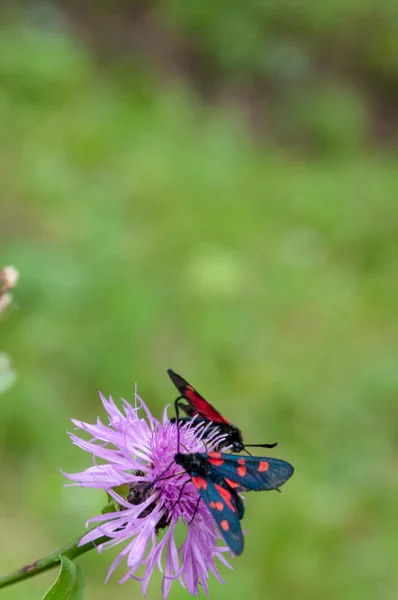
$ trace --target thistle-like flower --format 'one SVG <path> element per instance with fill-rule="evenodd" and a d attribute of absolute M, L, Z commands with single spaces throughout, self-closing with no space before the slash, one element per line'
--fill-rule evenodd
<path fill-rule="evenodd" d="M 153 417 L 143 401 L 135 393 L 135 407 L 123 400 L 123 412 L 119 409 L 111 398 L 107 399 L 99 394 L 109 417 L 109 424 L 103 424 L 99 418 L 94 426 L 77 420 L 72 420 L 76 428 L 88 433 L 92 438 L 87 441 L 74 434 L 69 434 L 72 442 L 93 455 L 94 465 L 83 472 L 65 475 L 77 485 L 104 489 L 113 502 L 114 510 L 90 519 L 87 524 L 94 523 L 99 524 L 82 538 L 80 545 L 95 541 L 104 535 L 109 539 L 97 547 L 100 552 L 105 548 L 125 543 L 124 547 L 111 566 L 107 579 L 121 562 L 126 558 L 128 571 L 119 583 L 131 578 L 141 581 L 144 596 L 151 576 L 156 567 L 163 573 L 162 587 L 163 599 L 167 598 L 173 580 L 177 580 L 193 595 L 199 595 L 199 585 L 208 593 L 208 579 L 210 571 L 223 584 L 215 562 L 216 557 L 227 567 L 232 568 L 223 554 L 229 551 L 225 544 L 218 544 L 222 539 L 204 502 L 198 502 L 199 496 L 186 472 L 172 461 L 177 450 L 177 426 L 169 422 L 166 408 L 161 422 Z M 195 419 L 179 429 L 181 449 L 190 453 L 207 451 L 217 448 L 223 437 L 214 432 L 206 432 L 202 425 L 195 424 Z M 178 549 L 174 537 L 176 523 L 181 519 L 186 526 L 186 538 Z M 206 447 L 201 439 L 206 434 Z"/>

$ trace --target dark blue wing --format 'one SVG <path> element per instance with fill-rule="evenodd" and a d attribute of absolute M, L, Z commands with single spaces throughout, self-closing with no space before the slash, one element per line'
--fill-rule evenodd
<path fill-rule="evenodd" d="M 237 509 L 238 519 L 241 521 L 243 519 L 245 510 L 245 506 L 243 501 L 241 497 L 240 497 L 238 493 L 235 494 L 235 498 Z M 229 489 L 231 489 L 230 487 L 229 485 Z"/>
<path fill-rule="evenodd" d="M 257 457 L 251 456 L 245 457 L 229 454 L 223 454 L 215 452 L 201 455 L 212 465 L 212 478 L 224 478 L 231 487 L 237 491 L 247 491 L 251 490 L 255 491 L 272 490 L 277 489 L 287 481 L 292 476 L 294 469 L 292 465 L 284 460 L 267 457 Z"/>
<path fill-rule="evenodd" d="M 215 481 L 209 478 L 197 477 L 193 474 L 191 477 L 193 483 L 209 510 L 216 523 L 219 530 L 225 541 L 234 554 L 239 555 L 243 552 L 244 543 L 244 539 L 239 520 L 243 517 L 244 509 L 243 501 L 232 489 L 221 480 L 216 479 Z"/>

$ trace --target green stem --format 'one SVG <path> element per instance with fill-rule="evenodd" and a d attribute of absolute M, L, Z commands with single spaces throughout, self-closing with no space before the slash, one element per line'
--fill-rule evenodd
<path fill-rule="evenodd" d="M 34 576 L 53 568 L 60 563 L 60 556 L 62 555 L 72 560 L 110 539 L 104 536 L 95 541 L 95 546 L 93 541 L 81 546 L 77 546 L 81 539 L 81 537 L 59 548 L 52 553 L 41 559 L 37 560 L 30 564 L 25 566 L 18 570 L 4 577 L 0 578 L 0 589 L 23 580 Z"/>

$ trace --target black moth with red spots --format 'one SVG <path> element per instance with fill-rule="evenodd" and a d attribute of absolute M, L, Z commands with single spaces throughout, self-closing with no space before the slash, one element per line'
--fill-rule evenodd
<path fill-rule="evenodd" d="M 195 421 L 208 426 L 206 430 L 207 437 L 213 433 L 215 428 L 221 434 L 225 434 L 225 438 L 219 448 L 231 446 L 234 452 L 241 452 L 246 446 L 250 447 L 254 446 L 259 447 L 273 448 L 277 445 L 276 443 L 270 444 L 244 444 L 241 431 L 212 406 L 200 393 L 184 379 L 172 370 L 168 369 L 168 374 L 178 391 L 180 395 L 175 401 L 175 406 L 177 419 L 171 419 L 172 422 L 178 421 L 182 424 L 194 417 L 200 417 Z M 179 419 L 179 409 L 184 411 L 187 417 Z M 182 403 L 181 400 L 187 400 L 188 404 Z"/>
<path fill-rule="evenodd" d="M 264 457 L 243 457 L 230 454 L 224 454 L 217 452 L 206 453 L 176 454 L 174 459 L 177 464 L 183 467 L 190 476 L 193 484 L 210 511 L 224 539 L 234 554 L 238 555 L 243 552 L 244 542 L 243 535 L 239 521 L 243 518 L 244 508 L 242 500 L 238 493 L 244 491 L 258 491 L 279 489 L 293 474 L 294 468 L 288 463 L 279 459 Z"/>

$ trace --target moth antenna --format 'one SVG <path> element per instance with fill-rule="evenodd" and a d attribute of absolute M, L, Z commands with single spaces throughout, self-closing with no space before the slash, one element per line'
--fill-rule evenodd
<path fill-rule="evenodd" d="M 177 438 L 177 453 L 179 452 L 180 444 L 180 437 L 179 418 L 179 412 L 178 401 L 184 397 L 180 396 L 175 400 L 175 402 L 174 403 L 176 415 Z"/>
<path fill-rule="evenodd" d="M 163 479 L 168 479 L 168 478 L 176 476 L 178 474 L 174 474 L 168 477 L 163 478 L 163 474 L 174 464 L 174 459 L 160 474 L 157 478 L 156 478 L 144 488 L 143 493 L 145 494 L 154 484 Z"/>
<path fill-rule="evenodd" d="M 245 448 L 248 447 L 257 447 L 272 448 L 276 447 L 278 444 L 279 443 L 274 443 L 272 444 L 245 444 Z"/>
<path fill-rule="evenodd" d="M 196 515 L 201 498 L 199 495 L 198 501 L 197 501 L 193 515 L 188 524 L 189 526 L 192 523 Z"/>
<path fill-rule="evenodd" d="M 179 502 L 182 496 L 184 490 L 187 484 L 189 483 L 190 479 L 186 480 L 188 481 L 185 481 L 181 488 L 179 495 L 176 501 L 169 510 L 170 514 L 174 509 L 175 507 Z"/>

